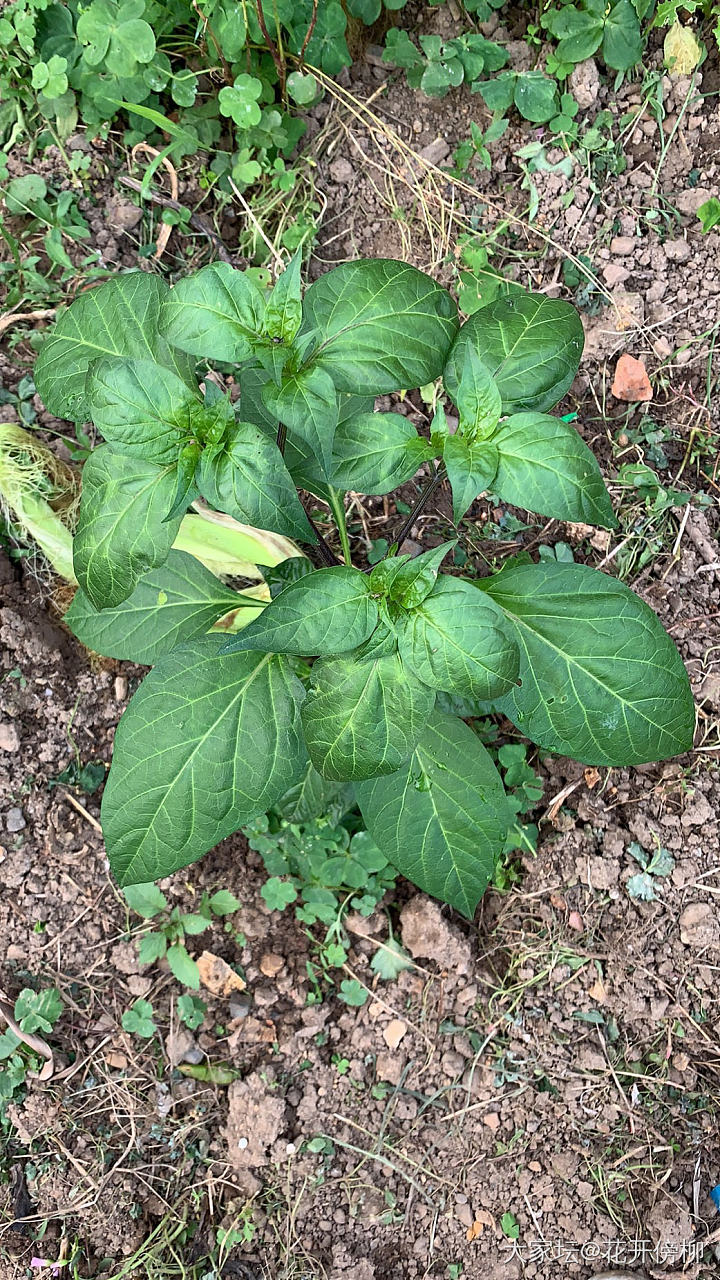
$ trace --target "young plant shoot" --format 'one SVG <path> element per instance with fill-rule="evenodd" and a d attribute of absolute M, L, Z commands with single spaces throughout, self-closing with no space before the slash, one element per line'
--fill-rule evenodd
<path fill-rule="evenodd" d="M 623 584 L 583 565 L 513 558 L 497 574 L 473 581 L 446 572 L 450 541 L 411 558 L 401 547 L 415 508 L 386 557 L 367 572 L 349 563 L 344 493 L 386 494 L 430 464 L 419 506 L 447 476 L 457 523 L 482 491 L 544 516 L 614 528 L 616 521 L 597 463 L 574 426 L 550 414 L 575 377 L 584 343 L 581 321 L 570 303 L 521 292 L 480 309 L 461 327 L 453 297 L 423 272 L 393 260 L 354 261 L 330 270 L 302 294 L 298 256 L 267 294 L 245 273 L 214 263 L 170 288 L 157 276 L 135 271 L 82 296 L 63 314 L 43 348 L 36 370 L 37 387 L 51 413 L 94 424 L 104 440 L 87 462 L 72 563 L 81 590 L 68 620 L 81 619 L 80 638 L 101 652 L 155 663 L 121 719 L 101 811 L 109 858 L 122 886 L 152 881 L 183 867 L 287 796 L 350 784 L 373 840 L 395 869 L 470 917 L 501 855 L 513 817 L 498 771 L 475 733 L 448 705 L 500 712 L 542 748 L 594 765 L 631 765 L 668 758 L 691 747 L 694 721 L 690 684 L 679 655 L 653 612 Z M 266 608 L 233 592 L 181 551 L 171 551 L 185 512 L 198 497 L 222 514 L 304 544 L 319 567 L 299 558 Z M 425 439 L 404 416 L 374 410 L 375 396 L 424 386 L 440 378 L 459 419 L 453 434 L 440 407 Z M 338 563 L 306 514 L 298 489 L 325 500 L 336 517 L 347 563 Z M 236 635 L 209 633 L 218 619 L 240 605 L 254 608 L 248 625 Z M 233 402 L 212 372 L 232 372 L 241 394 Z"/>

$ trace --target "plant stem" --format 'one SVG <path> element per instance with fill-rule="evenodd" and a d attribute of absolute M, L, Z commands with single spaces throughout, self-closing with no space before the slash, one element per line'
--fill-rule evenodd
<path fill-rule="evenodd" d="M 195 10 L 203 25 L 203 35 L 206 36 L 209 34 L 221 64 L 226 85 L 232 86 L 234 81 L 231 67 L 224 55 L 222 49 L 212 28 L 209 24 L 209 20 L 200 7 L 196 0 L 193 0 L 192 7 Z"/>
<path fill-rule="evenodd" d="M 351 566 L 351 552 L 347 528 L 344 500 L 344 493 L 329 486 L 330 507 L 339 532 L 343 555 L 346 565 Z"/>
<path fill-rule="evenodd" d="M 278 423 L 276 442 L 281 455 L 284 455 L 287 433 L 287 426 L 283 423 Z"/>
<path fill-rule="evenodd" d="M 313 10 L 311 20 L 302 45 L 299 55 L 299 60 L 301 69 L 304 64 L 304 58 L 306 51 L 315 29 L 318 13 L 318 0 L 313 0 Z"/>
<path fill-rule="evenodd" d="M 316 535 L 318 541 L 317 548 L 321 558 L 326 566 L 333 566 L 338 565 L 339 561 L 330 547 L 308 511 L 304 507 L 307 520 Z"/>
<path fill-rule="evenodd" d="M 286 100 L 286 67 L 281 53 L 277 45 L 270 35 L 266 23 L 261 0 L 255 0 L 258 23 L 276 68 L 283 104 Z"/>
<path fill-rule="evenodd" d="M 446 471 L 443 463 L 441 462 L 434 473 L 426 483 L 421 491 L 413 508 L 406 518 L 394 541 L 398 553 L 399 552 L 413 525 L 426 506 L 429 500 L 446 476 Z"/>

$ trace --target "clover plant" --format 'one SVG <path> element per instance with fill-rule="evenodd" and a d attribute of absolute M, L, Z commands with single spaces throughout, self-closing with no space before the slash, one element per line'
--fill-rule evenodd
<path fill-rule="evenodd" d="M 671 757 L 691 746 L 694 718 L 689 682 L 679 655 L 651 609 L 621 583 L 584 565 L 518 556 L 490 577 L 472 580 L 448 573 L 449 540 L 411 556 L 402 550 L 407 533 L 440 484 L 449 481 L 456 523 L 483 491 L 541 515 L 613 529 L 616 520 L 595 459 L 572 424 L 550 414 L 575 377 L 584 344 L 580 318 L 570 303 L 527 292 L 499 298 L 461 325 L 452 295 L 415 267 L 393 260 L 351 261 L 326 272 L 302 294 L 298 257 L 266 293 L 251 274 L 213 263 L 169 288 L 157 275 L 127 273 L 79 298 L 60 318 L 40 353 L 36 385 L 51 413 L 92 422 L 105 440 L 86 462 L 73 562 L 81 590 L 67 618 L 82 640 L 105 654 L 156 663 L 128 704 L 118 728 L 101 814 L 111 866 L 123 886 L 167 876 L 291 794 L 318 794 L 334 783 L 350 784 L 371 837 L 393 868 L 470 916 L 500 857 L 514 817 L 492 757 L 463 718 L 496 710 L 541 747 L 593 765 L 629 765 Z M 300 557 L 273 582 L 274 599 L 238 634 L 206 634 L 213 623 L 241 600 L 183 553 L 170 550 L 181 518 L 197 495 L 223 513 L 303 542 L 315 563 Z M 385 557 L 368 570 L 350 564 L 344 493 L 383 495 L 411 479 L 425 465 L 430 475 Z M 441 378 L 459 425 L 453 431 L 440 399 L 428 435 L 420 435 L 407 417 L 374 409 L 375 396 L 424 386 Z M 309 519 L 298 490 L 329 503 L 346 553 L 342 564 Z M 234 400 L 220 385 L 230 372 L 240 393 Z"/>

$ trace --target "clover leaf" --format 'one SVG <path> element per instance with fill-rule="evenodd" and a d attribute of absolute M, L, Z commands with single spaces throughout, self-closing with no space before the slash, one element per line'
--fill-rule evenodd
<path fill-rule="evenodd" d="M 222 114 L 232 118 L 239 127 L 247 129 L 259 124 L 262 117 L 262 111 L 257 102 L 262 93 L 262 81 L 244 73 L 235 78 L 233 86 L 226 86 L 219 92 L 219 106 Z"/>

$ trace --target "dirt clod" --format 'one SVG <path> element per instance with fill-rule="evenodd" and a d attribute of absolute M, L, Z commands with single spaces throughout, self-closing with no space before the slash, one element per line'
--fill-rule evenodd
<path fill-rule="evenodd" d="M 197 959 L 198 968 L 202 985 L 215 996 L 227 996 L 234 992 L 245 991 L 246 983 L 222 957 L 205 950 Z"/>
<path fill-rule="evenodd" d="M 697 902 L 687 907 L 680 916 L 679 925 L 681 941 L 687 945 L 697 949 L 703 948 L 716 948 L 720 940 L 720 922 L 716 911 L 710 903 Z"/>
<path fill-rule="evenodd" d="M 469 944 L 457 927 L 451 924 L 436 901 L 417 895 L 403 908 L 400 918 L 403 944 L 414 958 L 434 959 L 441 968 L 464 976 L 469 970 L 471 953 Z"/>
<path fill-rule="evenodd" d="M 280 1094 L 271 1092 L 269 1085 L 258 1073 L 253 1073 L 244 1080 L 232 1082 L 228 1091 L 228 1117 L 225 1134 L 229 1160 L 235 1169 L 258 1169 L 267 1162 L 271 1148 L 281 1133 L 285 1120 L 285 1104 Z"/>

